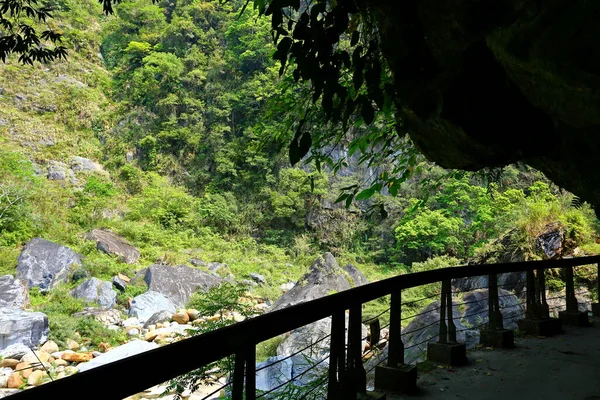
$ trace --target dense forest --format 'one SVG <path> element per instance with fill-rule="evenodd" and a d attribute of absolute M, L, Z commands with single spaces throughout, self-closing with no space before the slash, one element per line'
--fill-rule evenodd
<path fill-rule="evenodd" d="M 252 273 L 262 274 L 267 284 L 251 287 L 251 292 L 270 304 L 281 295 L 280 285 L 296 281 L 319 254 L 330 251 L 341 263 L 352 263 L 371 280 L 426 269 L 477 262 L 494 262 L 509 254 L 522 261 L 545 258 L 535 239 L 550 229 L 560 229 L 566 239 L 564 255 L 597 254 L 598 221 L 589 205 L 552 183 L 539 172 L 523 164 L 476 172 L 447 171 L 410 152 L 373 167 L 364 155 L 378 151 L 365 144 L 350 146 L 342 141 L 328 146 L 330 164 L 317 167 L 309 155 L 297 165 L 291 167 L 286 147 L 309 94 L 302 85 L 294 85 L 275 58 L 270 21 L 250 8 L 240 13 L 244 1 L 181 0 L 176 2 L 128 1 L 117 4 L 114 15 L 106 16 L 96 1 L 49 0 L 69 53 L 68 60 L 25 66 L 10 58 L 0 69 L 0 275 L 14 275 L 19 255 L 26 243 L 37 236 L 71 248 L 83 255 L 82 265 L 89 275 L 106 281 L 119 274 L 134 278 L 136 271 L 153 264 L 178 265 L 197 260 L 225 264 L 217 273 L 243 282 Z M 34 288 L 30 290 L 31 307 L 50 316 L 50 336 L 61 344 L 72 338 L 75 331 L 89 336 L 92 348 L 108 336 L 117 343 L 126 339 L 101 327 L 86 325 L 70 316 L 85 306 L 67 293 L 78 284 L 74 281 L 42 293 Z M 118 233 L 141 252 L 138 263 L 128 264 L 99 250 L 85 235 L 96 227 Z M 345 202 L 344 187 L 369 187 L 375 175 L 387 173 L 406 163 L 406 157 L 416 157 L 415 167 L 402 183 L 362 193 Z M 146 290 L 143 284 L 131 284 L 117 297 L 120 306 Z M 362 119 L 348 130 L 390 129 L 382 116 L 368 124 Z M 319 124 L 321 117 L 313 116 L 314 130 L 342 128 Z"/>

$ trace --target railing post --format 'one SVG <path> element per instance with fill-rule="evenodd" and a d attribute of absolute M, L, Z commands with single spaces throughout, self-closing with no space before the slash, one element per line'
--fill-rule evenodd
<path fill-rule="evenodd" d="M 504 329 L 503 324 L 503 317 L 500 309 L 498 283 L 496 274 L 490 274 L 488 278 L 488 318 L 489 322 L 487 327 L 480 329 L 480 344 L 492 347 L 510 348 L 514 347 L 514 334 L 512 330 Z"/>
<path fill-rule="evenodd" d="M 328 390 L 328 400 L 341 400 L 342 398 L 341 386 L 344 382 L 345 366 L 345 310 L 340 310 L 332 314 L 331 340 L 330 345 L 330 350 Z"/>
<path fill-rule="evenodd" d="M 238 352 L 235 354 L 232 387 L 232 400 L 256 400 L 256 364 L 255 357 L 256 351 L 255 346 L 251 346 L 251 347 Z"/>
<path fill-rule="evenodd" d="M 597 266 L 597 296 L 596 303 L 592 303 L 592 312 L 594 316 L 600 316 L 600 263 L 598 263 Z"/>
<path fill-rule="evenodd" d="M 416 392 L 417 370 L 416 366 L 404 364 L 404 345 L 402 341 L 401 329 L 402 313 L 401 305 L 402 301 L 401 291 L 391 292 L 390 303 L 390 318 L 389 333 L 388 358 L 386 366 L 377 366 L 375 372 L 375 389 L 385 392 L 406 393 L 411 394 Z"/>
<path fill-rule="evenodd" d="M 444 280 L 441 285 L 440 316 L 440 327 L 439 331 L 440 335 L 437 343 L 428 343 L 427 354 L 427 360 L 439 363 L 446 365 L 458 366 L 467 364 L 466 347 L 465 343 L 458 343 L 456 335 L 456 327 L 454 323 L 451 284 L 451 280 Z"/>
<path fill-rule="evenodd" d="M 447 303 L 446 286 L 442 281 L 441 289 L 440 312 L 439 334 L 438 343 L 447 343 L 447 335 L 448 331 L 446 323 L 446 301 Z"/>
<path fill-rule="evenodd" d="M 566 284 L 565 291 L 566 311 L 559 311 L 559 317 L 566 325 L 579 326 L 589 326 L 589 323 L 587 311 L 581 313 L 578 309 L 578 302 L 575 295 L 573 266 L 563 268 L 564 279 Z"/>
<path fill-rule="evenodd" d="M 350 394 L 349 398 L 355 399 L 359 393 L 366 393 L 366 372 L 362 363 L 362 323 L 361 319 L 362 313 L 362 305 L 350 307 L 349 314 L 348 341 L 347 370 L 347 377 L 350 389 Z"/>
<path fill-rule="evenodd" d="M 533 270 L 527 270 L 527 303 L 526 318 L 517 321 L 520 330 L 530 334 L 541 336 L 550 336 L 558 334 L 562 331 L 562 324 L 560 319 L 554 318 L 550 318 L 549 313 L 549 307 L 547 303 L 545 291 L 545 270 L 542 268 L 538 268 L 536 277 Z"/>

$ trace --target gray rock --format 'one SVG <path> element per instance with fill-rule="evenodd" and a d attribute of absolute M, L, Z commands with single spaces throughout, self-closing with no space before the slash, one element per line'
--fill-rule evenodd
<path fill-rule="evenodd" d="M 256 375 L 256 389 L 263 391 L 269 391 L 291 380 L 292 376 L 292 370 L 293 364 L 291 358 L 286 358 L 283 356 L 274 356 L 256 365 L 257 374 Z"/>
<path fill-rule="evenodd" d="M 248 287 L 256 287 L 259 285 L 255 281 L 247 279 L 243 279 L 239 281 L 239 283 Z"/>
<path fill-rule="evenodd" d="M 349 264 L 345 266 L 344 265 L 343 269 L 350 277 L 352 281 L 351 283 L 353 287 L 356 287 L 370 283 L 369 282 L 369 280 L 365 277 L 363 273 L 354 266 L 351 264 Z"/>
<path fill-rule="evenodd" d="M 280 290 L 285 293 L 286 292 L 292 289 L 295 285 L 293 282 L 288 282 L 281 285 L 280 286 Z"/>
<path fill-rule="evenodd" d="M 122 279 L 118 276 L 114 275 L 116 276 L 113 276 L 112 281 L 114 287 L 121 292 L 124 292 L 127 287 L 127 283 Z"/>
<path fill-rule="evenodd" d="M 29 305 L 29 295 L 26 281 L 16 278 L 11 275 L 0 276 L 0 308 L 23 308 Z"/>
<path fill-rule="evenodd" d="M 48 173 L 47 178 L 50 180 L 58 180 L 62 181 L 66 180 L 67 176 L 67 171 L 66 167 L 64 167 L 57 165 L 49 165 L 48 168 Z"/>
<path fill-rule="evenodd" d="M 77 282 L 86 279 L 90 277 L 90 272 L 83 268 L 79 268 L 73 272 L 71 280 L 73 281 L 71 282 Z"/>
<path fill-rule="evenodd" d="M 132 151 L 128 151 L 125 156 L 127 164 L 128 163 L 132 163 L 134 160 L 134 153 Z"/>
<path fill-rule="evenodd" d="M 45 314 L 38 312 L 28 312 L 17 309 L 4 308 L 6 309 L 0 309 L 0 349 L 4 349 L 11 345 L 19 343 L 29 347 L 33 347 L 43 343 L 48 339 L 49 330 L 48 319 Z"/>
<path fill-rule="evenodd" d="M 98 321 L 107 326 L 111 325 L 115 325 L 120 324 L 122 320 L 121 315 L 119 311 L 115 309 L 106 308 L 102 307 L 86 307 L 83 311 L 73 314 L 73 316 L 80 317 L 88 317 L 93 318 Z"/>
<path fill-rule="evenodd" d="M 331 253 L 325 253 L 314 262 L 310 267 L 308 272 L 302 277 L 298 281 L 295 285 L 278 299 L 271 310 L 277 310 L 318 298 L 326 296 L 332 293 L 339 292 L 350 289 L 351 285 L 346 276 L 346 272 L 341 269 Z"/>
<path fill-rule="evenodd" d="M 208 265 L 209 264 L 199 259 L 195 259 L 193 258 L 189 260 L 190 264 L 197 267 L 207 267 Z"/>
<path fill-rule="evenodd" d="M 221 283 L 222 279 L 204 271 L 183 265 L 176 266 L 156 265 L 151 265 L 147 270 L 144 279 L 148 286 L 149 290 L 161 293 L 168 298 L 177 306 L 183 306 L 194 292 L 199 289 L 205 291 Z"/>
<path fill-rule="evenodd" d="M 158 348 L 158 345 L 152 342 L 148 342 L 140 340 L 134 340 L 112 349 L 88 362 L 77 365 L 77 369 L 81 372 L 87 371 L 94 368 L 138 354 Z"/>
<path fill-rule="evenodd" d="M 517 297 L 521 297 L 524 293 L 526 285 L 526 272 L 512 272 L 498 275 L 498 284 L 500 289 L 516 292 Z M 488 282 L 488 278 L 487 274 L 482 276 L 479 276 L 457 279 L 453 281 L 453 286 L 456 291 L 465 292 L 486 288 L 489 286 Z"/>
<path fill-rule="evenodd" d="M 162 323 L 171 321 L 173 314 L 174 313 L 164 310 L 162 310 L 155 313 L 148 319 L 146 321 L 143 326 L 143 327 L 147 329 L 150 325 L 155 325 L 158 323 Z"/>
<path fill-rule="evenodd" d="M 79 285 L 71 291 L 72 296 L 76 298 L 81 299 L 87 302 L 97 302 L 99 306 L 110 308 L 116 304 L 117 293 L 112 287 L 112 283 L 95 278 L 90 278 Z"/>
<path fill-rule="evenodd" d="M 267 283 L 265 278 L 263 275 L 256 273 L 253 272 L 249 274 L 249 277 L 255 282 L 263 285 Z"/>
<path fill-rule="evenodd" d="M 99 164 L 87 158 L 77 156 L 73 156 L 71 160 L 71 169 L 75 172 L 104 172 L 103 167 Z"/>
<path fill-rule="evenodd" d="M 59 284 L 68 280 L 70 269 L 75 266 L 81 266 L 81 256 L 69 248 L 41 238 L 33 238 L 25 247 L 21 253 L 17 261 L 17 277 L 28 282 L 29 287 L 39 287 L 42 291 L 46 291 L 51 288 Z"/>
<path fill-rule="evenodd" d="M 54 79 L 55 84 L 56 83 L 64 83 L 69 84 L 75 86 L 79 88 L 83 88 L 87 86 L 87 85 L 71 77 L 62 74 L 58 76 Z"/>
<path fill-rule="evenodd" d="M 132 302 L 129 312 L 129 317 L 137 317 L 140 321 L 145 321 L 152 317 L 156 312 L 165 310 L 172 313 L 176 313 L 176 305 L 170 300 L 162 294 L 154 291 L 150 291 L 135 297 Z"/>
<path fill-rule="evenodd" d="M 140 256 L 139 250 L 133 246 L 120 236 L 110 231 L 99 229 L 94 229 L 86 235 L 86 239 L 95 241 L 97 245 L 97 249 L 107 254 L 117 256 L 122 261 L 129 264 L 137 262 Z"/>
<path fill-rule="evenodd" d="M 27 353 L 31 352 L 31 348 L 21 343 L 15 343 L 1 350 L 0 351 L 0 358 L 5 359 L 10 358 L 19 360 Z"/>
<path fill-rule="evenodd" d="M 219 274 L 219 271 L 228 269 L 228 265 L 224 263 L 214 262 L 210 262 L 207 267 L 209 271 Z"/>

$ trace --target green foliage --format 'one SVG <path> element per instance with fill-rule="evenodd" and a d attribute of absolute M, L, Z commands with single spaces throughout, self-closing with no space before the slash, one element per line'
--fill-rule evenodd
<path fill-rule="evenodd" d="M 33 308 L 50 316 L 55 315 L 59 315 L 70 316 L 75 313 L 83 310 L 85 303 L 81 300 L 75 298 L 70 295 L 70 289 L 67 285 L 62 285 L 46 292 L 40 292 L 37 287 L 30 289 L 30 301 Z"/>
<path fill-rule="evenodd" d="M 233 322 L 231 313 L 238 313 L 244 317 L 251 317 L 254 313 L 251 306 L 239 301 L 248 289 L 244 286 L 225 282 L 205 292 L 196 292 L 190 299 L 187 306 L 198 310 L 201 317 L 209 317 L 217 315 L 217 319 L 206 320 L 197 325 L 192 334 L 197 335 L 229 325 Z M 169 390 L 175 389 L 179 395 L 185 390 L 195 391 L 200 384 L 208 385 L 216 383 L 221 376 L 225 376 L 233 371 L 233 355 L 174 379 L 169 383 Z"/>

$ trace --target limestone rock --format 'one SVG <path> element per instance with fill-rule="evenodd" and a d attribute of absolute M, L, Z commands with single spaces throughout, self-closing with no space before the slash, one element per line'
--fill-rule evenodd
<path fill-rule="evenodd" d="M 50 340 L 40 347 L 40 351 L 47 352 L 45 353 L 51 354 L 59 351 L 59 347 L 58 346 L 54 341 Z"/>
<path fill-rule="evenodd" d="M 81 266 L 81 256 L 69 248 L 41 238 L 33 238 L 25 247 L 18 258 L 17 265 L 17 277 L 28 282 L 29 287 L 39 287 L 43 292 L 59 284 L 68 280 L 70 268 L 74 266 Z"/>
<path fill-rule="evenodd" d="M 112 308 L 116 303 L 117 293 L 114 291 L 110 282 L 103 281 L 96 278 L 90 278 L 79 285 L 71 292 L 72 296 L 90 303 L 97 302 L 102 307 Z"/>
<path fill-rule="evenodd" d="M 0 349 L 4 349 L 11 345 L 19 343 L 31 348 L 47 340 L 49 332 L 48 318 L 45 314 L 38 312 L 28 312 L 16 309 L 0 309 Z"/>
<path fill-rule="evenodd" d="M 346 276 L 346 272 L 341 269 L 331 253 L 326 253 L 313 263 L 306 274 L 300 278 L 298 282 L 289 290 L 278 299 L 273 306 L 271 310 L 276 310 L 329 295 L 333 292 L 340 292 L 351 288 L 352 287 Z"/>
<path fill-rule="evenodd" d="M 152 350 L 158 347 L 157 344 L 140 340 L 135 340 L 117 347 L 88 362 L 80 364 L 76 368 L 81 372 L 83 372 L 97 367 L 103 365 L 128 357 L 147 351 Z"/>
<path fill-rule="evenodd" d="M 134 336 L 138 336 L 140 334 L 140 330 L 137 328 L 132 328 L 128 330 L 127 330 L 126 334 L 131 337 Z"/>
<path fill-rule="evenodd" d="M 119 257 L 120 260 L 128 264 L 132 264 L 137 262 L 140 256 L 139 250 L 133 246 L 122 237 L 110 231 L 99 229 L 94 229 L 86 235 L 86 239 L 96 241 L 98 250 L 99 250 L 105 253 Z"/>
<path fill-rule="evenodd" d="M 27 283 L 26 281 L 16 278 L 11 275 L 0 276 L 0 308 L 24 308 L 29 305 L 29 297 Z"/>
<path fill-rule="evenodd" d="M 129 312 L 129 316 L 136 317 L 142 321 L 146 321 L 158 311 L 167 311 L 172 313 L 176 313 L 176 307 L 174 303 L 162 294 L 151 290 L 150 291 L 135 297 L 132 302 Z"/>
<path fill-rule="evenodd" d="M 146 271 L 144 279 L 148 286 L 149 290 L 161 293 L 168 298 L 177 306 L 183 306 L 188 300 L 191 295 L 198 289 L 205 291 L 221 283 L 222 279 L 204 271 L 183 265 L 175 266 L 160 265 L 156 264 L 149 267 Z"/>
<path fill-rule="evenodd" d="M 93 318 L 98 321 L 107 326 L 112 325 L 116 325 L 120 324 L 122 320 L 120 312 L 118 310 L 101 307 L 88 307 L 80 312 L 73 314 L 73 316 L 84 317 L 89 317 Z"/>
<path fill-rule="evenodd" d="M 147 329 L 150 325 L 154 325 L 160 323 L 167 322 L 171 320 L 173 316 L 173 313 L 169 311 L 163 310 L 162 310 L 155 313 L 145 322 L 143 327 Z"/>
<path fill-rule="evenodd" d="M 3 398 L 13 395 L 20 392 L 22 390 L 16 389 L 4 389 L 0 390 L 0 399 Z"/>

